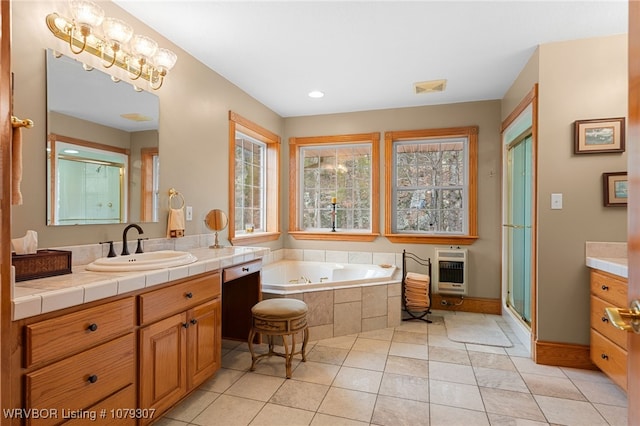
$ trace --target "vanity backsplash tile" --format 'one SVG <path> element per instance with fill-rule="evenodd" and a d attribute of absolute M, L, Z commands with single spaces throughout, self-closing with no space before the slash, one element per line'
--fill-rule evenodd
<path fill-rule="evenodd" d="M 263 257 L 263 263 L 264 265 L 282 260 L 294 260 L 313 261 L 337 263 L 372 264 L 378 265 L 381 264 L 388 264 L 395 265 L 400 269 L 402 265 L 402 253 L 366 252 L 355 252 L 324 250 L 290 249 L 279 249 L 271 252 L 267 255 Z"/>
<path fill-rule="evenodd" d="M 605 258 L 627 258 L 627 242 L 585 242 L 585 251 L 586 257 Z"/>

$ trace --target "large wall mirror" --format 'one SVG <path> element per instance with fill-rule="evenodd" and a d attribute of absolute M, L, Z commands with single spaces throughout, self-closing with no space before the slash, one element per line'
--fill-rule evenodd
<path fill-rule="evenodd" d="M 157 95 L 139 89 L 124 81 L 119 81 L 99 69 L 93 69 L 74 59 L 48 49 L 46 53 L 47 88 L 47 225 L 69 225 L 147 222 L 158 222 L 159 176 L 159 134 L 158 130 L 159 102 Z"/>

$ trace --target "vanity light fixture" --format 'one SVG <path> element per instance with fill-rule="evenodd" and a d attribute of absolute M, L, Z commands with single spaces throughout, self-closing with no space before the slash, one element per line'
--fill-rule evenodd
<path fill-rule="evenodd" d="M 77 54 L 87 52 L 102 59 L 105 68 L 116 66 L 127 71 L 132 80 L 143 79 L 148 81 L 151 88 L 157 91 L 162 85 L 165 77 L 175 64 L 177 60 L 177 54 L 167 49 L 159 48 L 157 42 L 144 35 L 134 34 L 132 27 L 122 20 L 104 16 L 104 12 L 100 6 L 88 0 L 69 0 L 72 20 L 54 13 L 49 14 L 46 18 L 46 22 L 49 29 L 56 37 L 67 42 L 72 53 Z"/>
<path fill-rule="evenodd" d="M 117 57 L 117 52 L 120 51 L 122 45 L 124 45 L 130 41 L 133 35 L 133 29 L 125 22 L 121 20 L 109 17 L 104 20 L 103 26 L 105 38 L 108 43 L 106 47 L 110 48 L 111 52 L 112 60 L 106 64 L 103 64 L 107 69 L 114 65 Z M 104 60 L 104 54 L 106 49 L 102 49 L 103 58 Z"/>

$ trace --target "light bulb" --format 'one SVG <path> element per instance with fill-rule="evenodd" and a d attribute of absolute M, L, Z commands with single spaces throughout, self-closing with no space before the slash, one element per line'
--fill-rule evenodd
<path fill-rule="evenodd" d="M 131 39 L 133 35 L 133 31 L 132 27 L 125 22 L 119 19 L 108 17 L 104 21 L 103 26 L 104 34 L 106 39 L 117 46 L 117 48 L 113 50 L 118 50 L 119 46 L 126 43 Z"/>
<path fill-rule="evenodd" d="M 71 0 L 69 3 L 73 16 L 77 23 L 81 26 L 89 26 L 90 28 L 94 28 L 100 25 L 104 18 L 104 12 L 102 8 L 93 2 L 85 0 Z"/>
<path fill-rule="evenodd" d="M 156 53 L 153 59 L 154 64 L 158 69 L 161 73 L 166 74 L 166 72 L 172 69 L 175 64 L 177 60 L 177 55 L 173 52 L 167 49 L 159 48 Z"/>
<path fill-rule="evenodd" d="M 134 35 L 131 41 L 131 47 L 133 52 L 136 57 L 143 58 L 146 60 L 148 60 L 153 57 L 159 45 L 152 39 L 148 37 L 140 35 Z"/>

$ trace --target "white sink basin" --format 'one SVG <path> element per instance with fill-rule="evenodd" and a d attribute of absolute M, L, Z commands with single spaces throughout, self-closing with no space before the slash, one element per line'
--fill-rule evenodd
<path fill-rule="evenodd" d="M 181 251 L 165 250 L 161 251 L 133 254 L 125 256 L 109 257 L 100 258 L 86 266 L 86 269 L 91 271 L 108 272 L 119 272 L 149 270 L 168 268 L 178 266 L 189 264 L 197 261 L 197 258 L 190 253 Z"/>

